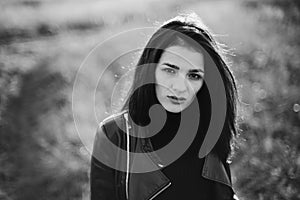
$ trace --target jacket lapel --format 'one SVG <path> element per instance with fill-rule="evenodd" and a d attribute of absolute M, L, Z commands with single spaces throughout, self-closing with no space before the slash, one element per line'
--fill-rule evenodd
<path fill-rule="evenodd" d="M 205 178 L 227 185 L 231 187 L 232 186 L 231 183 L 230 179 L 227 174 L 226 170 L 223 163 L 221 161 L 215 154 L 211 153 L 209 153 L 205 158 L 205 159 L 202 172 L 202 176 Z"/>
<path fill-rule="evenodd" d="M 129 200 L 148 200 L 150 199 L 170 184 L 170 180 L 159 170 L 162 167 L 159 165 L 160 161 L 159 157 L 152 151 L 152 147 L 149 139 L 138 139 L 139 142 L 136 143 L 136 152 L 140 152 L 139 154 L 135 154 L 135 157 L 131 161 L 131 167 L 132 171 L 139 171 L 139 169 L 143 169 L 143 171 L 150 171 L 143 173 L 131 173 L 129 180 Z M 134 134 L 145 135 L 144 129 L 140 128 Z"/>

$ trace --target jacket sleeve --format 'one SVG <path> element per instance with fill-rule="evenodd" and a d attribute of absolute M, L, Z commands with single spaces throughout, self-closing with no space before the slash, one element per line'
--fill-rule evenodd
<path fill-rule="evenodd" d="M 113 168 L 109 167 L 110 166 L 114 166 L 115 160 L 116 157 L 112 148 L 112 144 L 107 137 L 107 134 L 103 125 L 100 125 L 97 130 L 94 142 L 93 151 L 91 158 L 90 177 L 90 189 L 91 193 L 90 198 L 92 200 L 117 200 L 116 195 L 115 171 Z M 106 166 L 107 162 L 110 165 Z"/>

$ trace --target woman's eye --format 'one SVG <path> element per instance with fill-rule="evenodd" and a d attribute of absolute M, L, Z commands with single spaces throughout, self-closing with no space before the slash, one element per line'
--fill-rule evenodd
<path fill-rule="evenodd" d="M 170 68 L 165 68 L 162 70 L 168 73 L 174 74 L 175 72 L 175 70 Z"/>
<path fill-rule="evenodd" d="M 201 75 L 197 74 L 189 74 L 188 77 L 192 80 L 199 80 L 203 77 Z"/>

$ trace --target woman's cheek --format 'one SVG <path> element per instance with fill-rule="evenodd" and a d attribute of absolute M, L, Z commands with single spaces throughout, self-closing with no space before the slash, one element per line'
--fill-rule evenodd
<path fill-rule="evenodd" d="M 199 85 L 194 83 L 193 85 L 193 83 L 189 83 L 189 89 L 191 94 L 194 95 L 197 93 L 200 87 Z"/>
<path fill-rule="evenodd" d="M 201 88 L 203 84 L 203 80 L 199 81 L 199 83 L 195 86 L 194 90 L 196 94 Z"/>

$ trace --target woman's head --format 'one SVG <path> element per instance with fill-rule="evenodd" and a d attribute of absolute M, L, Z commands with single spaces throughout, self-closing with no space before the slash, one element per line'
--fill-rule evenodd
<path fill-rule="evenodd" d="M 230 145 L 231 135 L 236 133 L 235 125 L 236 107 L 236 88 L 234 79 L 222 55 L 221 48 L 213 38 L 206 26 L 202 23 L 198 16 L 193 13 L 188 15 L 180 15 L 164 23 L 152 36 L 144 49 L 136 67 L 134 79 L 131 91 L 124 107 L 128 109 L 132 119 L 139 125 L 145 125 L 149 123 L 150 119 L 148 114 L 151 106 L 156 103 L 160 103 L 165 109 L 171 112 L 179 112 L 187 108 L 192 101 L 196 98 L 199 102 L 200 108 L 210 106 L 210 98 L 204 78 L 205 74 L 205 68 L 215 66 L 205 66 L 206 59 L 212 59 L 218 69 L 223 81 L 225 88 L 227 107 L 226 117 L 223 132 L 214 149 L 218 153 L 220 157 L 226 159 L 230 151 Z M 209 112 L 202 113 L 201 108 L 201 118 L 211 118 L 207 116 Z"/>
<path fill-rule="evenodd" d="M 199 90 L 200 90 L 203 84 L 204 72 L 204 55 L 199 51 L 177 44 L 179 45 L 174 46 L 170 46 L 165 49 L 158 63 L 155 68 L 155 93 L 159 103 L 168 111 L 177 113 L 182 111 L 188 107 L 191 104 Z"/>

